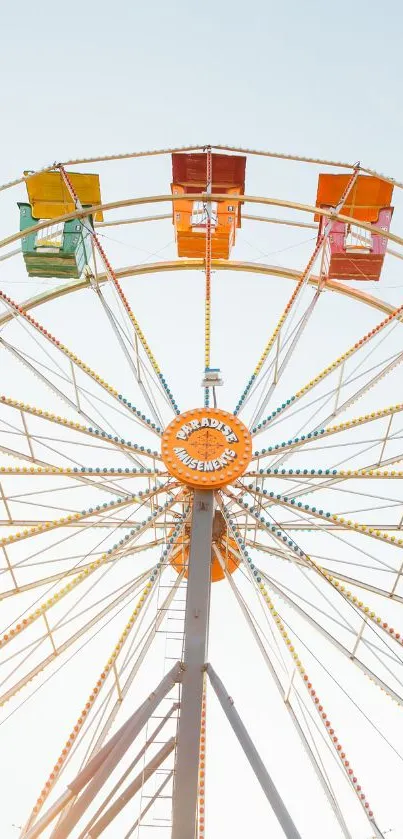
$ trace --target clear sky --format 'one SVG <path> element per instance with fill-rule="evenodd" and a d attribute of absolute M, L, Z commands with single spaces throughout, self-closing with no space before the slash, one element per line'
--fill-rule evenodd
<path fill-rule="evenodd" d="M 78 154 L 191 143 L 220 142 L 328 156 L 333 159 L 368 160 L 376 167 L 394 172 L 399 169 L 402 117 L 400 108 L 402 15 L 400 3 L 393 0 L 380 9 L 374 2 L 340 2 L 336 4 L 313 2 L 222 2 L 186 3 L 70 2 L 61 8 L 46 0 L 39 5 L 24 2 L 17 7 L 7 3 L 2 18 L 3 41 L 0 60 L 3 80 L 2 111 L 2 171 L 7 174 Z"/>
<path fill-rule="evenodd" d="M 215 143 L 361 163 L 403 180 L 402 144 L 403 122 L 401 103 L 403 12 L 399 0 L 380 5 L 373 0 L 336 3 L 258 0 L 210 2 L 107 2 L 29 3 L 23 0 L 18 5 L 9 3 L 2 9 L 0 61 L 2 88 L 0 183 L 58 160 L 154 148 Z M 283 709 L 266 675 L 255 676 L 261 663 L 243 631 L 235 627 L 235 611 L 219 593 L 212 623 L 217 639 L 214 652 L 232 691 L 294 813 L 309 839 L 337 839 L 339 834 L 312 776 L 297 765 L 302 753 L 292 744 L 291 729 L 280 722 Z M 81 684 L 86 695 L 86 669 L 93 666 L 89 655 L 73 670 L 68 697 L 63 679 L 54 679 L 54 692 L 47 692 L 21 722 L 4 728 L 3 778 L 7 788 L 7 806 L 0 810 L 0 839 L 15 839 L 40 785 L 81 702 L 76 693 Z M 230 734 L 213 702 L 214 746 L 209 745 L 211 803 L 207 839 L 225 836 L 281 839 L 281 833 Z M 352 742 L 353 756 L 362 765 L 372 804 L 378 789 L 382 821 L 387 839 L 403 837 L 403 819 L 396 795 L 402 766 L 378 740 L 368 741 L 361 720 L 337 693 L 333 711 Z M 266 333 L 260 302 L 267 290 L 260 277 L 242 309 L 237 298 L 227 300 L 231 279 L 224 278 L 223 291 L 217 292 L 216 326 L 223 303 L 247 338 L 250 354 L 232 347 L 233 333 L 217 330 L 215 362 L 227 370 L 231 397 L 235 397 Z M 191 362 L 198 363 L 193 343 L 186 357 L 179 357 L 163 314 L 169 298 L 164 277 L 155 279 L 161 307 L 148 322 L 147 280 L 138 279 L 140 314 L 170 374 L 178 380 L 184 409 L 196 387 L 190 377 Z M 169 164 L 155 160 L 143 170 L 107 168 L 101 178 L 104 197 L 169 192 Z M 309 182 L 297 166 L 284 170 L 251 162 L 249 192 L 314 201 L 317 170 Z M 302 248 L 286 262 L 298 266 L 313 246 L 303 232 L 260 231 L 258 237 L 245 225 L 240 237 L 240 257 L 258 259 L 260 251 L 272 253 L 291 244 Z M 403 729 L 394 705 L 385 714 L 383 702 L 338 660 L 330 656 L 329 665 L 340 667 L 340 680 L 354 689 L 364 707 L 402 751 Z M 167 222 L 161 232 L 132 230 L 129 241 L 137 256 L 127 255 L 110 237 L 109 252 L 122 264 L 141 259 L 142 246 L 150 253 L 172 243 L 172 230 Z M 7 264 L 3 286 L 9 294 L 17 281 L 21 299 L 30 293 L 21 262 Z M 13 208 L 22 191 L 6 201 L 0 226 L 5 235 L 18 227 Z M 340 350 L 338 336 L 328 333 L 329 320 L 317 323 L 317 333 L 329 355 Z M 401 302 L 400 266 L 390 267 L 387 299 Z M 381 392 L 380 405 L 400 399 L 401 377 Z M 356 808 L 352 817 L 357 839 L 373 839 Z M 84 355 L 96 357 L 93 344 L 78 331 L 73 338 Z M 49 323 L 64 332 L 64 309 L 49 310 Z M 18 792 L 19 762 L 26 758 L 31 775 Z M 12 367 L 1 376 L 16 397 L 19 384 Z M 306 344 L 308 372 L 317 366 L 316 344 Z M 269 303 L 279 312 L 289 293 L 289 284 Z M 378 314 L 365 311 L 362 331 L 378 322 Z M 185 322 L 182 340 L 192 342 L 193 324 Z M 75 323 L 83 325 L 89 317 L 85 301 Z M 344 322 L 346 338 L 354 338 L 356 323 Z M 111 354 L 103 360 L 113 373 L 117 358 Z M 177 293 L 185 294 L 186 279 L 178 278 Z M 186 318 L 187 307 L 181 302 L 177 316 Z M 334 311 L 341 321 L 343 308 L 337 300 Z M 403 214 L 401 201 L 394 216 L 399 223 Z M 150 688 L 160 670 L 151 667 Z M 325 677 L 324 683 L 332 698 L 333 684 Z M 256 696 L 247 690 L 256 676 Z M 27 398 L 34 400 L 36 387 L 31 384 Z M 343 791 L 342 802 L 348 806 L 351 799 Z M 394 804 L 390 805 L 388 771 Z M 31 753 L 26 755 L 27 741 L 33 743 Z M 112 830 L 107 839 L 121 839 Z M 242 292 L 238 276 L 233 287 Z"/>

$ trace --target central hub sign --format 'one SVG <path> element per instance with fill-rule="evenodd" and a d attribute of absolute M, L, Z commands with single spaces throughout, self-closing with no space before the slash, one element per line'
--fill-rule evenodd
<path fill-rule="evenodd" d="M 233 482 L 245 472 L 252 454 L 252 443 L 250 433 L 241 421 L 233 415 L 215 408 L 204 408 L 186 412 L 174 419 L 166 429 L 162 438 L 162 457 L 169 472 L 185 484 L 195 487 L 207 489 L 224 486 Z"/>

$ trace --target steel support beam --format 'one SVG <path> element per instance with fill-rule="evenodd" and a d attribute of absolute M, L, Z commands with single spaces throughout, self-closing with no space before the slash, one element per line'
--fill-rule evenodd
<path fill-rule="evenodd" d="M 88 833 L 86 832 L 88 839 L 97 839 L 122 810 L 131 800 L 142 787 L 145 782 L 151 777 L 173 750 L 175 746 L 175 738 L 171 737 L 167 742 L 140 772 L 136 777 L 99 820 L 98 822 L 91 827 Z"/>
<path fill-rule="evenodd" d="M 204 674 L 207 654 L 209 612 L 211 581 L 211 549 L 214 500 L 212 491 L 196 490 L 194 496 L 190 543 L 189 567 L 185 619 L 185 640 L 180 713 L 179 719 L 173 800 L 173 818 L 172 839 L 195 839 L 197 823 L 197 810 L 200 734 Z"/>
<path fill-rule="evenodd" d="M 164 697 L 175 683 L 181 679 L 180 665 L 175 665 L 161 681 L 155 690 L 145 700 L 109 741 L 89 762 L 70 784 L 68 788 L 58 800 L 28 832 L 23 831 L 22 835 L 27 839 L 36 839 L 74 797 L 84 790 L 80 798 L 64 819 L 57 825 L 51 835 L 52 839 L 65 839 L 70 833 L 128 749 Z"/>
<path fill-rule="evenodd" d="M 159 704 L 179 678 L 178 668 L 174 667 L 162 680 L 153 693 L 149 695 L 133 716 L 130 723 L 99 768 L 89 781 L 88 785 L 72 808 L 51 834 L 51 839 L 66 839 L 112 773 Z M 68 785 L 75 795 L 83 785 L 83 780 L 88 774 L 88 768 L 82 771 L 74 783 Z M 100 751 L 93 759 L 95 764 L 99 761 Z"/>
<path fill-rule="evenodd" d="M 173 713 L 179 709 L 179 703 L 173 703 L 166 715 L 162 719 L 151 735 L 124 772 L 122 776 L 109 793 L 80 835 L 77 839 L 85 839 L 89 836 L 92 836 L 91 831 L 93 825 L 98 824 L 98 821 L 103 811 L 114 797 L 119 788 L 130 774 L 141 759 L 146 753 L 148 748 L 156 739 L 168 720 L 171 718 Z"/>
<path fill-rule="evenodd" d="M 209 663 L 207 671 L 210 681 L 219 701 L 244 752 L 282 828 L 287 839 L 301 839 L 301 836 L 293 822 L 267 770 L 262 761 L 252 740 L 235 708 L 233 700 L 228 694 L 219 678 Z"/>

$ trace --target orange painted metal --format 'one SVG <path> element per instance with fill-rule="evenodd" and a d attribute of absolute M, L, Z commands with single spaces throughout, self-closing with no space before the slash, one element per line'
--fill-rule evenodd
<path fill-rule="evenodd" d="M 393 185 L 373 176 L 359 175 L 342 208 L 342 214 L 351 218 L 350 223 L 337 220 L 332 222 L 331 229 L 325 248 L 325 272 L 328 279 L 368 281 L 379 281 L 381 274 L 388 241 L 381 231 L 389 231 L 393 210 L 390 204 L 393 192 Z M 337 175 L 321 174 L 319 177 L 316 206 L 328 209 L 336 207 L 351 176 L 347 175 Z M 315 219 L 319 221 L 318 242 L 328 221 L 316 214 Z M 356 227 L 355 222 L 365 221 L 376 229 L 368 231 Z"/>
<path fill-rule="evenodd" d="M 235 416 L 225 411 L 214 408 L 203 408 L 189 411 L 175 418 L 165 429 L 162 439 L 162 458 L 170 474 L 186 485 L 196 488 L 212 489 L 222 487 L 232 483 L 240 477 L 246 470 L 252 456 L 252 438 L 246 426 Z"/>
<path fill-rule="evenodd" d="M 216 510 L 214 517 L 212 538 L 211 561 L 211 581 L 216 582 L 224 579 L 225 575 L 214 551 L 214 545 L 218 548 L 223 559 L 228 573 L 233 574 L 237 568 L 240 561 L 234 554 L 238 554 L 238 548 L 235 540 L 229 537 L 224 517 L 220 511 Z M 177 542 L 177 546 L 174 550 L 171 557 L 170 562 L 178 573 L 184 572 L 184 577 L 187 578 L 190 546 L 190 523 L 185 525 L 184 531 Z M 172 535 L 173 529 L 168 535 Z"/>
<path fill-rule="evenodd" d="M 378 219 L 380 208 L 390 207 L 393 191 L 393 185 L 372 176 L 359 175 L 355 184 L 347 198 L 342 210 L 342 214 L 358 220 L 375 223 Z M 335 207 L 338 203 L 352 175 L 319 174 L 316 207 L 326 208 Z M 320 221 L 321 217 L 316 213 L 315 220 Z"/>
<path fill-rule="evenodd" d="M 173 195 L 184 196 L 182 200 L 174 200 L 173 205 L 173 221 L 175 228 L 179 256 L 194 257 L 205 257 L 205 238 L 207 215 L 202 206 L 196 205 L 191 196 L 204 191 L 206 187 L 206 153 L 172 154 L 172 180 L 171 189 Z M 213 212 L 211 252 L 212 258 L 228 259 L 235 240 L 235 229 L 241 226 L 241 202 L 231 200 L 231 196 L 244 194 L 246 157 L 218 154 L 211 154 L 212 178 L 212 196 Z M 228 194 L 228 201 L 218 201 L 214 209 L 214 194 Z"/>

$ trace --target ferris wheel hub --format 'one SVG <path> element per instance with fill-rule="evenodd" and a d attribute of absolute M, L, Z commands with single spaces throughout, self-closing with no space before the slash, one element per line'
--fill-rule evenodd
<path fill-rule="evenodd" d="M 246 426 L 234 415 L 217 408 L 201 408 L 185 412 L 174 419 L 167 427 L 162 438 L 162 458 L 169 473 L 183 483 L 196 488 L 212 489 L 219 488 L 234 482 L 246 471 L 252 455 L 252 438 Z"/>

